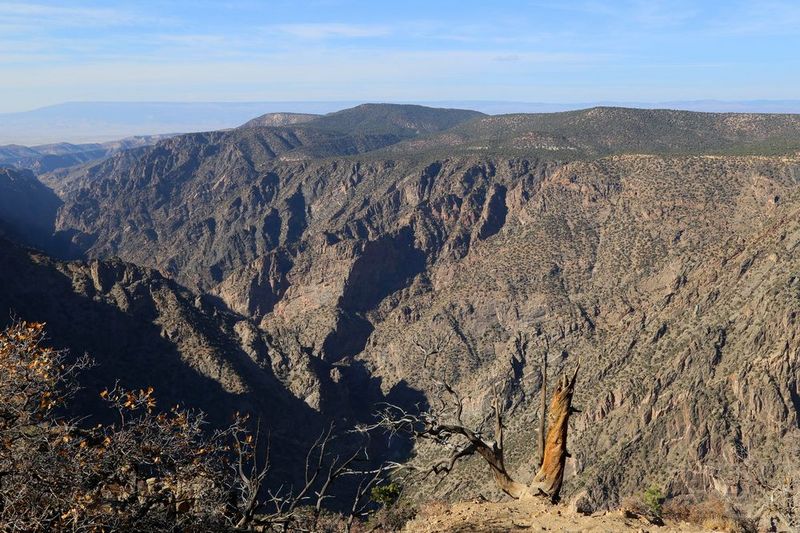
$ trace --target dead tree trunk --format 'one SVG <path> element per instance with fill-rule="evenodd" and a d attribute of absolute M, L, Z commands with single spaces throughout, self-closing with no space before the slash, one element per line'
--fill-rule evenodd
<path fill-rule="evenodd" d="M 507 472 L 504 461 L 504 450 L 503 446 L 504 432 L 504 427 L 502 415 L 503 411 L 499 391 L 495 389 L 495 394 L 492 405 L 495 417 L 495 441 L 490 448 L 483 450 L 479 445 L 477 451 L 484 458 L 490 466 L 495 482 L 501 490 L 512 497 L 518 499 L 524 496 L 528 488 L 524 485 L 515 481 Z"/>
<path fill-rule="evenodd" d="M 568 421 L 571 414 L 579 411 L 571 406 L 579 365 L 570 379 L 565 373 L 559 381 L 550 404 L 548 420 L 549 429 L 547 433 L 543 460 L 539 470 L 534 478 L 530 488 L 533 495 L 547 496 L 554 502 L 558 501 L 563 478 L 566 459 L 569 455 L 567 448 Z"/>
<path fill-rule="evenodd" d="M 549 347 L 549 341 L 542 355 L 541 377 L 542 381 L 542 385 L 540 397 L 541 403 L 541 408 L 538 435 L 538 461 L 537 465 L 539 468 L 543 464 L 545 451 L 545 422 L 547 414 L 546 395 L 547 397 L 547 387 L 546 383 L 547 377 L 547 362 Z"/>
<path fill-rule="evenodd" d="M 389 404 L 377 414 L 378 420 L 373 426 L 362 426 L 361 431 L 368 431 L 380 426 L 393 434 L 406 431 L 414 441 L 426 440 L 450 451 L 450 456 L 427 465 L 405 464 L 393 464 L 392 468 L 401 468 L 419 472 L 425 477 L 429 475 L 447 476 L 461 459 L 475 455 L 481 456 L 489 466 L 498 488 L 513 498 L 545 497 L 554 502 L 558 501 L 567 457 L 567 437 L 569 416 L 578 411 L 571 405 L 579 367 L 579 363 L 571 377 L 565 374 L 560 378 L 554 391 L 548 415 L 546 409 L 546 390 L 547 352 L 546 348 L 542 366 L 543 380 L 542 395 L 543 401 L 538 453 L 536 457 L 538 472 L 529 486 L 513 479 L 507 470 L 504 459 L 504 442 L 503 403 L 499 388 L 495 388 L 492 406 L 494 417 L 494 440 L 487 439 L 482 424 L 475 428 L 467 426 L 462 418 L 463 400 L 453 387 L 443 379 L 432 378 L 438 387 L 436 400 L 439 406 L 417 414 L 408 413 L 400 406 Z M 423 367 L 427 368 L 427 362 L 430 356 L 440 353 L 442 342 L 437 343 L 431 348 L 426 347 L 422 342 L 414 342 L 423 355 Z M 545 418 L 549 427 L 545 439 Z"/>

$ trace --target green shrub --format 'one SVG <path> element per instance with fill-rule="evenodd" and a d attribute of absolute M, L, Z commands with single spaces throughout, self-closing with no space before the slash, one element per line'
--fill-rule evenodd
<path fill-rule="evenodd" d="M 665 497 L 661 490 L 657 485 L 653 484 L 649 488 L 645 490 L 642 496 L 642 500 L 654 517 L 661 518 L 662 514 L 662 504 L 665 498 Z"/>
<path fill-rule="evenodd" d="M 373 502 L 381 505 L 381 509 L 374 512 L 370 517 L 368 523 L 369 530 L 379 532 L 398 531 L 402 529 L 407 522 L 411 520 L 416 516 L 417 512 L 416 508 L 408 502 L 398 502 L 402 492 L 402 488 L 397 483 L 389 483 L 387 484 L 373 487 L 370 494 Z"/>
<path fill-rule="evenodd" d="M 399 498 L 401 493 L 401 488 L 395 483 L 390 483 L 388 484 L 374 487 L 371 491 L 371 498 L 374 502 L 386 507 L 392 506 Z"/>

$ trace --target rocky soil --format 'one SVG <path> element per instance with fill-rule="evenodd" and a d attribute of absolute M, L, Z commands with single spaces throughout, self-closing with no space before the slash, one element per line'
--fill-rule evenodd
<path fill-rule="evenodd" d="M 595 513 L 590 516 L 578 513 L 563 505 L 552 506 L 536 499 L 532 500 L 494 503 L 477 501 L 456 503 L 451 506 L 443 505 L 431 505 L 424 509 L 419 516 L 405 526 L 404 531 L 419 533 L 496 533 L 516 531 L 548 531 L 570 533 L 586 532 L 601 533 L 656 533 L 693 533 L 719 531 L 683 522 L 667 521 L 662 525 L 654 525 L 642 518 L 627 515 L 622 511 L 604 511 Z"/>

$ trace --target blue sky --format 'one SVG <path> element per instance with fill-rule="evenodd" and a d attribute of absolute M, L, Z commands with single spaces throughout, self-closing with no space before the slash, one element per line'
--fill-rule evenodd
<path fill-rule="evenodd" d="M 66 101 L 186 101 L 355 100 L 368 101 L 509 100 L 533 102 L 654 101 L 706 99 L 800 99 L 800 1 L 566 1 L 448 1 L 243 0 L 221 1 L 0 1 L 0 112 L 18 111 Z"/>

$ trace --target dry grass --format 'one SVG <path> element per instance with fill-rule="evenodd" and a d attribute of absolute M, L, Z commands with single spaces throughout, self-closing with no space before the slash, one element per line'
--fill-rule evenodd
<path fill-rule="evenodd" d="M 712 495 L 705 500 L 698 502 L 693 502 L 683 498 L 675 498 L 666 502 L 663 507 L 663 516 L 676 521 L 683 521 L 709 529 L 731 533 L 749 533 L 757 530 L 754 522 L 746 517 L 741 511 L 732 504 Z"/>
<path fill-rule="evenodd" d="M 451 505 L 439 500 L 433 500 L 421 505 L 417 516 L 421 519 L 427 519 L 434 516 L 445 514 L 449 509 Z"/>

